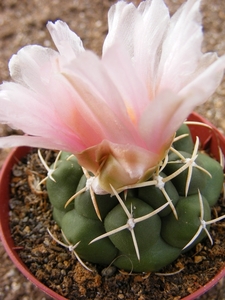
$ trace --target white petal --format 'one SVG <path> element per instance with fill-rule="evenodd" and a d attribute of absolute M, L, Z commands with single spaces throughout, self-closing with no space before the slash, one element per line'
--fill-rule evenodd
<path fill-rule="evenodd" d="M 165 40 L 162 47 L 162 53 L 157 77 L 158 79 L 158 91 L 166 89 L 171 89 L 175 92 L 178 92 L 186 83 L 189 79 L 190 75 L 194 72 L 197 67 L 198 62 L 202 54 L 201 51 L 201 46 L 203 37 L 201 23 L 201 15 L 199 10 L 200 0 L 188 0 L 172 17 Z"/>
<path fill-rule="evenodd" d="M 142 1 L 138 8 L 138 11 L 141 15 L 141 20 L 137 23 L 135 28 L 134 45 L 134 64 L 141 79 L 147 86 L 150 99 L 152 99 L 155 95 L 156 76 L 161 53 L 161 50 L 163 39 L 168 28 L 169 20 L 170 20 L 169 11 L 165 4 L 163 0 L 154 0 L 152 1 Z"/>
<path fill-rule="evenodd" d="M 53 74 L 53 68 L 52 64 L 54 60 L 59 54 L 54 50 L 35 45 L 33 46 L 27 46 L 21 49 L 17 54 L 18 55 L 13 55 L 9 62 L 9 66 L 10 74 L 14 81 L 19 83 L 30 88 L 31 89 L 41 93 L 46 93 L 48 89 L 47 86 Z"/>
<path fill-rule="evenodd" d="M 214 93 L 216 89 L 219 85 L 224 75 L 225 63 L 225 55 L 215 60 L 211 65 L 204 69 L 186 86 L 179 92 L 179 96 L 183 97 L 190 100 L 186 100 L 185 106 L 191 106 L 194 110 L 194 107 L 203 103 Z M 212 57 L 209 57 L 210 60 L 212 60 Z"/>
<path fill-rule="evenodd" d="M 81 39 L 73 32 L 70 29 L 66 23 L 62 21 L 59 20 L 54 23 L 50 22 L 48 22 L 47 27 L 56 46 L 61 55 L 62 56 L 67 60 L 71 60 L 77 57 L 80 53 L 84 51 L 83 45 Z"/>
<path fill-rule="evenodd" d="M 137 9 L 132 3 L 128 4 L 124 1 L 120 1 L 113 5 L 110 9 L 108 15 L 108 34 L 104 42 L 103 49 L 103 56 L 107 49 L 109 48 L 115 44 L 115 43 L 122 42 L 132 58 L 133 55 L 133 45 L 134 47 L 133 38 L 133 34 L 136 24 L 140 18 L 140 14 L 137 13 Z"/>

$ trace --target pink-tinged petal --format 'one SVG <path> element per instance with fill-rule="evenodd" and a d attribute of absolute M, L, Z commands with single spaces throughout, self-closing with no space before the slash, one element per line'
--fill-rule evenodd
<path fill-rule="evenodd" d="M 158 95 L 153 101 L 151 101 L 143 114 L 139 124 L 139 128 L 142 138 L 146 141 L 147 147 L 151 152 L 156 153 L 165 152 L 170 146 L 175 132 L 190 113 L 187 111 L 182 111 L 182 114 L 176 114 L 176 111 L 182 107 L 183 103 L 183 99 L 171 91 L 165 90 Z"/>
<path fill-rule="evenodd" d="M 19 51 L 17 55 L 14 55 L 9 64 L 11 73 L 14 80 L 20 83 L 21 82 L 27 89 L 23 90 L 19 85 L 15 86 L 3 85 L 5 90 L 9 89 L 8 96 L 14 104 L 12 107 L 12 112 L 7 114 L 9 119 L 11 115 L 12 124 L 14 122 L 14 127 L 21 128 L 25 133 L 37 135 L 44 134 L 46 135 L 52 133 L 52 129 L 57 130 L 58 133 L 63 132 L 64 137 L 71 136 L 69 140 L 74 140 L 73 145 L 77 138 L 75 132 L 70 128 L 68 126 L 66 116 L 64 119 L 59 116 L 64 107 L 71 112 L 71 105 L 74 106 L 74 100 L 72 103 L 69 91 L 68 83 L 64 83 L 64 78 L 59 74 L 58 65 L 59 54 L 51 49 L 43 48 L 39 46 L 27 46 Z M 23 110 L 20 112 L 19 116 L 13 119 L 14 111 L 17 115 L 23 106 Z M 6 107 L 10 107 L 10 103 L 6 103 Z M 84 144 L 80 142 L 80 143 L 84 149 Z M 61 109 L 57 109 L 57 107 L 61 107 Z M 6 114 L 5 110 L 2 114 Z M 1 118 L 2 122 L 5 121 Z M 45 117 L 43 122 L 43 116 Z"/>
<path fill-rule="evenodd" d="M 165 153 L 152 153 L 149 151 L 133 145 L 121 145 L 112 143 L 104 140 L 103 142 L 80 153 L 76 154 L 79 163 L 86 168 L 95 174 L 99 185 L 96 188 L 96 194 L 100 189 L 110 193 L 112 192 L 110 185 L 117 189 L 123 188 L 124 186 L 133 184 L 148 179 L 155 169 L 160 160 Z"/>
<path fill-rule="evenodd" d="M 57 118 L 63 122 L 68 129 L 75 134 L 82 141 L 82 145 L 83 149 L 97 143 L 101 142 L 103 136 L 102 129 L 98 121 L 93 113 L 83 99 L 78 91 L 70 84 L 65 77 L 61 75 L 56 85 L 56 80 L 52 81 L 49 86 L 51 90 L 51 97 L 53 102 L 56 109 Z M 95 104 L 95 109 L 102 110 L 95 102 L 93 97 L 92 99 Z M 77 151 L 83 150 L 79 148 Z M 61 109 L 57 109 L 58 106 Z M 82 88 L 82 85 L 79 86 Z"/>
<path fill-rule="evenodd" d="M 42 137 L 50 140 L 55 139 L 57 143 L 64 144 L 64 148 L 70 149 L 72 151 L 79 151 L 85 148 L 84 147 L 83 142 L 77 137 L 76 133 L 69 129 L 58 116 L 57 112 L 42 103 L 45 101 L 40 101 L 40 95 L 37 95 L 30 90 L 16 83 L 5 83 L 1 86 L 0 95 L 0 118 L 1 122 L 10 125 L 11 127 L 23 130 L 27 134 Z"/>
<path fill-rule="evenodd" d="M 57 53 L 52 50 L 43 48 L 38 46 L 29 46 L 20 50 L 18 54 L 14 56 L 10 63 L 11 72 L 14 74 L 14 79 L 18 81 L 22 81 L 24 86 L 29 90 L 23 90 L 20 97 L 20 88 L 18 85 L 15 93 L 10 92 L 10 97 L 15 99 L 15 103 L 12 107 L 16 114 L 24 106 L 23 110 L 17 118 L 11 118 L 13 126 L 20 129 L 29 134 L 38 135 L 43 134 L 51 136 L 52 130 L 48 131 L 48 123 L 50 128 L 57 130 L 58 133 L 63 132 L 65 141 L 67 136 L 72 136 L 69 140 L 75 140 L 71 144 L 70 148 L 75 149 L 71 146 L 79 139 L 79 147 L 74 148 L 79 151 L 90 145 L 85 144 L 78 137 L 83 135 L 82 131 L 85 131 L 85 136 L 88 142 L 97 143 L 103 139 L 96 139 L 93 133 L 95 127 L 91 126 L 87 120 L 88 116 L 81 116 L 84 126 L 76 116 L 81 114 L 77 109 L 75 101 L 78 96 L 73 89 L 71 93 L 71 88 L 62 75 L 60 75 L 57 62 L 59 58 Z M 69 122 L 71 120 L 75 120 L 79 128 L 74 128 Z M 13 111 L 7 116 L 14 116 Z M 43 64 L 37 64 L 40 59 Z M 31 95 L 31 90 L 37 93 Z M 57 128 L 50 124 L 58 125 Z M 75 110 L 78 114 L 72 114 Z M 87 130 L 83 129 L 86 124 Z M 34 115 L 39 116 L 38 119 Z M 45 116 L 44 121 L 41 120 Z M 6 115 L 5 110 L 3 114 Z M 5 84 L 4 88 L 7 89 Z M 71 116 L 69 119 L 68 114 Z M 5 121 L 1 119 L 3 123 Z M 58 138 L 61 136 L 58 134 Z M 16 111 L 16 106 L 18 106 Z"/>
<path fill-rule="evenodd" d="M 65 149 L 63 150 L 68 151 L 67 147 L 65 147 L 65 145 L 58 143 L 57 144 L 58 140 L 54 140 L 46 139 L 42 137 L 25 136 L 27 135 L 22 136 L 16 135 L 11 135 L 13 136 L 1 137 L 0 142 L 0 148 L 9 148 L 21 146 L 27 146 L 39 148 L 52 149 L 60 150 Z"/>
<path fill-rule="evenodd" d="M 140 79 L 133 65 L 132 60 L 127 54 L 126 50 L 124 48 L 121 44 L 116 44 L 107 51 L 103 57 L 102 61 L 108 73 L 110 78 L 120 93 L 122 98 L 114 97 L 109 104 L 112 109 L 117 112 L 124 110 L 125 106 L 125 116 L 120 116 L 124 118 L 127 115 L 135 126 L 137 125 L 138 121 L 149 102 L 148 92 L 144 83 Z"/>
<path fill-rule="evenodd" d="M 71 60 L 75 58 L 81 53 L 84 51 L 83 44 L 80 38 L 73 32 L 70 29 L 66 23 L 59 20 L 54 23 L 50 22 L 48 22 L 47 27 L 56 46 L 61 56 L 67 61 Z"/>
<path fill-rule="evenodd" d="M 200 23 L 201 21 L 201 15 L 199 10 L 200 0 L 189 0 L 172 16 L 167 33 L 162 46 L 162 52 L 157 75 L 157 90 L 158 92 L 165 89 L 171 89 L 175 92 L 177 92 L 183 87 L 184 87 L 189 78 L 195 70 L 202 55 L 201 50 L 201 45 L 203 38 L 202 27 Z"/>
<path fill-rule="evenodd" d="M 113 142 L 124 143 L 144 143 L 140 139 L 138 133 L 134 130 L 134 126 L 125 106 L 120 90 L 110 78 L 107 70 L 96 56 L 90 52 L 86 52 L 81 55 L 79 59 L 72 62 L 61 71 L 65 77 L 71 84 L 74 90 L 78 93 L 80 97 L 76 99 L 76 108 L 82 116 L 86 118 L 86 120 L 95 131 L 99 133 L 99 138 L 104 139 L 108 139 Z M 87 138 L 89 141 L 89 147 L 94 145 L 89 138 Z M 86 130 L 79 132 L 85 136 Z M 74 118 L 74 122 L 78 122 L 78 118 Z M 84 63 L 90 67 L 88 68 L 84 67 Z M 83 124 L 82 119 L 80 124 Z M 119 67 L 118 72 L 121 71 Z M 87 133 L 88 135 L 92 133 Z"/>
<path fill-rule="evenodd" d="M 197 106 L 203 103 L 209 98 L 219 85 L 224 74 L 225 64 L 225 56 L 223 56 L 204 69 L 203 66 L 196 77 L 182 90 L 177 94 L 170 91 L 166 91 L 162 92 L 150 103 L 142 117 L 140 124 L 140 131 L 144 139 L 149 141 L 148 148 L 157 152 L 163 147 L 164 143 L 169 142 L 172 137 L 174 132 L 178 129 L 180 125 Z M 209 62 L 215 60 L 215 56 L 207 55 Z M 155 149 L 152 148 L 152 140 L 156 141 L 153 145 Z M 152 139 L 147 139 L 149 135 Z M 205 56 L 205 60 L 207 60 Z"/>
<path fill-rule="evenodd" d="M 39 131 L 39 127 L 41 128 L 48 118 L 52 119 L 52 118 L 48 109 L 47 111 L 45 106 L 37 101 L 36 102 L 35 96 L 30 90 L 18 84 L 12 83 L 5 83 L 1 86 L 0 97 L 1 104 L 0 111 L 0 116 L 1 122 L 6 123 L 15 128 L 19 128 L 22 130 L 27 129 L 35 134 L 36 131 Z M 44 119 L 42 123 L 41 121 L 44 115 L 47 119 Z M 38 127 L 37 125 L 40 123 Z"/>

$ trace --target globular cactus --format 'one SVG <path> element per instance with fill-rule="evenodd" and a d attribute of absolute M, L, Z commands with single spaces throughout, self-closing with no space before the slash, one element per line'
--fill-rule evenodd
<path fill-rule="evenodd" d="M 217 201 L 221 192 L 223 181 L 223 170 L 219 163 L 206 154 L 199 152 L 198 147 L 198 137 L 194 145 L 187 125 L 182 125 L 177 134 L 167 156 L 159 165 L 152 177 L 146 183 L 134 185 L 131 189 L 121 192 L 113 190 L 113 195 L 96 195 L 86 187 L 87 173 L 84 174 L 75 157 L 63 152 L 59 159 L 52 167 L 51 177 L 47 178 L 47 189 L 50 200 L 53 206 L 53 212 L 54 218 L 60 227 L 67 241 L 72 245 L 77 245 L 74 250 L 79 258 L 83 260 L 103 265 L 113 264 L 123 270 L 138 272 L 158 271 L 173 261 L 183 252 L 188 250 L 208 235 L 210 239 L 209 228 L 211 223 L 220 219 L 211 220 L 211 208 Z"/>

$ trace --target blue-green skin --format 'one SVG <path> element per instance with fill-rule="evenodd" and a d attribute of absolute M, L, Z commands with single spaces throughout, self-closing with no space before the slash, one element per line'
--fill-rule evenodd
<path fill-rule="evenodd" d="M 202 171 L 195 167 L 193 167 L 192 170 L 192 175 L 188 192 L 188 195 L 194 194 L 198 193 L 198 190 L 200 190 L 204 189 L 210 178 L 210 176 Z M 175 187 L 176 187 L 177 191 L 181 196 L 185 196 L 186 178 L 187 180 L 188 172 L 188 168 L 181 173 L 177 176 L 171 180 Z M 169 156 L 169 162 L 167 165 L 164 171 L 167 175 L 170 175 L 182 167 L 184 164 L 183 162 L 171 163 L 170 162 L 175 161 L 179 161 L 180 159 L 175 153 L 171 153 Z M 198 156 L 196 160 L 194 161 L 201 167 L 206 168 L 204 161 L 203 156 Z M 191 154 L 183 151 L 179 152 L 186 158 L 191 158 Z"/>
<path fill-rule="evenodd" d="M 46 184 L 50 201 L 53 206 L 58 209 L 66 212 L 74 208 L 74 204 L 73 202 L 65 208 L 66 202 L 75 194 L 78 184 L 83 173 L 82 169 L 78 163 L 76 158 L 72 157 L 71 159 L 67 160 L 68 154 L 64 154 L 60 158 L 56 165 L 56 168 L 51 176 L 56 180 L 54 181 L 48 177 Z M 54 164 L 51 167 L 53 170 Z"/>
<path fill-rule="evenodd" d="M 211 207 L 215 205 L 217 202 L 221 192 L 221 188 L 223 184 L 223 171 L 220 164 L 216 161 L 211 158 L 207 155 L 200 153 L 199 152 L 199 157 L 203 159 L 204 159 L 204 166 L 207 171 L 211 174 L 212 178 L 209 178 L 207 183 L 205 187 L 201 190 L 201 194 L 206 197 L 208 202 Z"/>
<path fill-rule="evenodd" d="M 191 195 L 187 197 L 180 198 L 179 202 L 177 203 L 176 208 L 178 218 L 177 220 L 172 212 L 169 215 L 162 219 L 162 226 L 161 235 L 165 242 L 172 246 L 175 246 L 182 249 L 184 247 L 185 247 L 195 234 L 197 232 L 200 225 L 200 218 L 199 220 L 200 212 L 199 198 L 198 194 L 194 194 L 196 195 Z M 204 220 L 207 221 L 211 220 L 211 210 L 208 201 L 202 196 L 204 211 Z M 203 229 L 199 237 L 195 240 L 195 244 L 202 240 L 206 235 L 205 231 Z M 209 229 L 209 225 L 207 228 Z"/>
<path fill-rule="evenodd" d="M 138 272 L 156 272 L 158 271 L 167 265 L 173 262 L 181 253 L 181 249 L 173 247 L 164 242 L 162 238 L 159 238 L 152 246 L 141 252 L 141 256 L 139 261 L 136 254 L 129 254 L 119 253 L 116 259 L 113 264 L 119 268 L 124 270 Z"/>
<path fill-rule="evenodd" d="M 58 224 L 61 229 L 62 225 L 62 220 L 63 216 L 67 213 L 65 212 L 67 211 L 58 209 L 57 208 L 53 206 L 53 217 L 57 224 Z"/>
<path fill-rule="evenodd" d="M 161 221 L 159 215 L 155 215 L 148 219 L 143 221 L 136 224 L 134 228 L 134 232 L 136 237 L 139 250 L 141 252 L 155 244 L 160 237 L 161 225 Z M 135 254 L 135 250 L 132 238 L 130 231 L 126 229 L 119 232 L 110 236 L 110 239 L 116 247 L 118 249 L 123 253 L 130 254 Z M 111 210 L 106 217 L 104 221 L 104 225 L 107 232 L 108 232 L 126 224 L 128 219 L 121 205 L 119 204 Z M 125 201 L 125 204 L 130 212 L 132 207 L 132 210 L 134 219 L 150 213 L 154 211 L 154 209 L 146 203 L 139 199 L 135 198 L 130 198 Z M 151 228 L 151 231 L 146 230 L 146 228 Z"/>
<path fill-rule="evenodd" d="M 139 198 L 147 203 L 155 209 L 156 209 L 165 204 L 167 201 L 161 189 L 157 187 L 152 185 L 153 186 L 144 187 L 138 190 L 138 196 Z M 175 205 L 179 199 L 179 195 L 175 187 L 171 181 L 169 181 L 165 183 L 164 188 L 166 192 L 170 198 L 174 206 Z M 159 211 L 159 216 L 163 217 L 167 215 L 171 212 L 171 207 L 169 206 L 168 205 L 165 209 L 160 212 Z M 162 171 L 160 174 L 161 177 L 166 177 L 166 176 Z"/>
<path fill-rule="evenodd" d="M 91 240 L 105 233 L 104 224 L 99 220 L 95 220 L 86 218 L 77 213 L 78 212 L 74 209 L 65 214 L 62 220 L 62 229 L 65 235 L 71 244 L 75 245 L 77 242 L 81 241 L 75 250 L 79 257 L 94 263 L 103 264 L 107 265 L 111 263 L 113 259 L 117 256 L 118 251 L 108 238 L 103 239 L 94 243 L 90 244 Z"/>
<path fill-rule="evenodd" d="M 97 215 L 91 199 L 91 196 L 89 191 L 85 191 L 85 192 L 79 195 L 74 202 L 74 207 L 79 214 L 87 218 L 89 218 L 97 220 L 99 219 Z M 102 221 L 108 213 L 112 208 L 118 204 L 118 199 L 117 201 L 116 197 L 112 197 L 108 194 L 104 195 L 95 195 L 96 200 L 99 210 Z M 77 187 L 77 192 L 85 187 L 86 183 L 86 177 L 83 175 L 81 178 L 79 183 Z"/>
<path fill-rule="evenodd" d="M 50 200 L 53 206 L 53 216 L 69 241 L 73 245 L 80 242 L 75 251 L 83 260 L 108 266 L 112 263 L 119 268 L 131 272 L 147 272 L 158 271 L 175 260 L 181 254 L 183 248 L 192 238 L 200 226 L 200 208 L 198 190 L 201 192 L 204 206 L 204 220 L 207 221 L 211 219 L 210 207 L 216 203 L 222 189 L 223 177 L 223 170 L 217 162 L 205 154 L 198 153 L 197 163 L 203 167 L 211 173 L 212 178 L 198 170 L 194 170 L 194 174 L 187 197 L 184 194 L 187 171 L 180 175 L 176 179 L 166 183 L 164 187 L 177 211 L 178 219 L 176 219 L 169 204 L 164 210 L 148 219 L 135 224 L 134 229 L 140 256 L 140 261 L 136 253 L 130 230 L 125 229 L 93 243 L 89 244 L 91 240 L 105 233 L 127 224 L 128 218 L 116 197 L 108 195 L 96 195 L 96 199 L 102 220 L 98 220 L 89 191 L 85 192 L 72 201 L 69 207 L 65 209 L 65 204 L 70 197 L 86 185 L 86 179 L 83 175 L 82 171 L 75 158 L 68 162 L 69 153 L 63 153 L 53 174 L 57 182 L 53 182 L 48 179 L 47 188 Z M 166 202 L 161 190 L 152 186 L 127 191 L 128 192 L 126 200 L 124 200 L 124 193 L 119 194 L 131 214 L 134 219 L 152 212 Z M 190 157 L 194 146 L 192 141 L 188 136 L 182 146 L 182 140 L 172 145 L 186 157 Z M 168 164 L 159 176 L 165 177 L 180 168 L 181 164 Z M 187 248 L 189 249 L 202 240 L 206 235 L 203 229 L 201 235 Z M 188 128 L 184 126 L 178 131 L 177 135 L 188 132 Z M 170 153 L 169 160 L 177 159 L 176 154 Z"/>
<path fill-rule="evenodd" d="M 186 134 L 188 134 L 189 135 L 173 143 L 173 147 L 179 151 L 184 151 L 190 153 L 192 153 L 194 148 L 194 144 L 192 139 L 191 136 L 190 131 L 187 125 L 183 124 L 181 126 L 176 133 L 176 137 Z"/>

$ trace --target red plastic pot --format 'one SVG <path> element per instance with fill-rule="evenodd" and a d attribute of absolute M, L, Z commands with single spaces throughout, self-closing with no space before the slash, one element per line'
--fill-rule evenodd
<path fill-rule="evenodd" d="M 13 262 L 23 275 L 41 290 L 45 292 L 48 295 L 55 299 L 62 300 L 66 299 L 55 292 L 43 284 L 34 277 L 20 258 L 15 247 L 10 231 L 9 224 L 9 183 L 11 171 L 14 164 L 29 152 L 30 148 L 28 147 L 19 147 L 12 151 L 6 160 L 2 168 L 0 175 L 0 236 L 6 251 Z M 195 113 L 192 113 L 187 120 L 201 122 L 210 125 L 212 129 L 206 127 L 195 125 L 190 125 L 191 134 L 194 139 L 197 134 L 201 142 L 201 147 L 206 148 L 213 154 L 215 158 L 219 160 L 219 146 L 225 156 L 225 137 L 209 122 L 202 117 Z M 225 276 L 225 265 L 213 279 L 196 291 L 183 299 L 184 300 L 192 300 L 202 295 L 214 286 L 219 280 Z"/>

